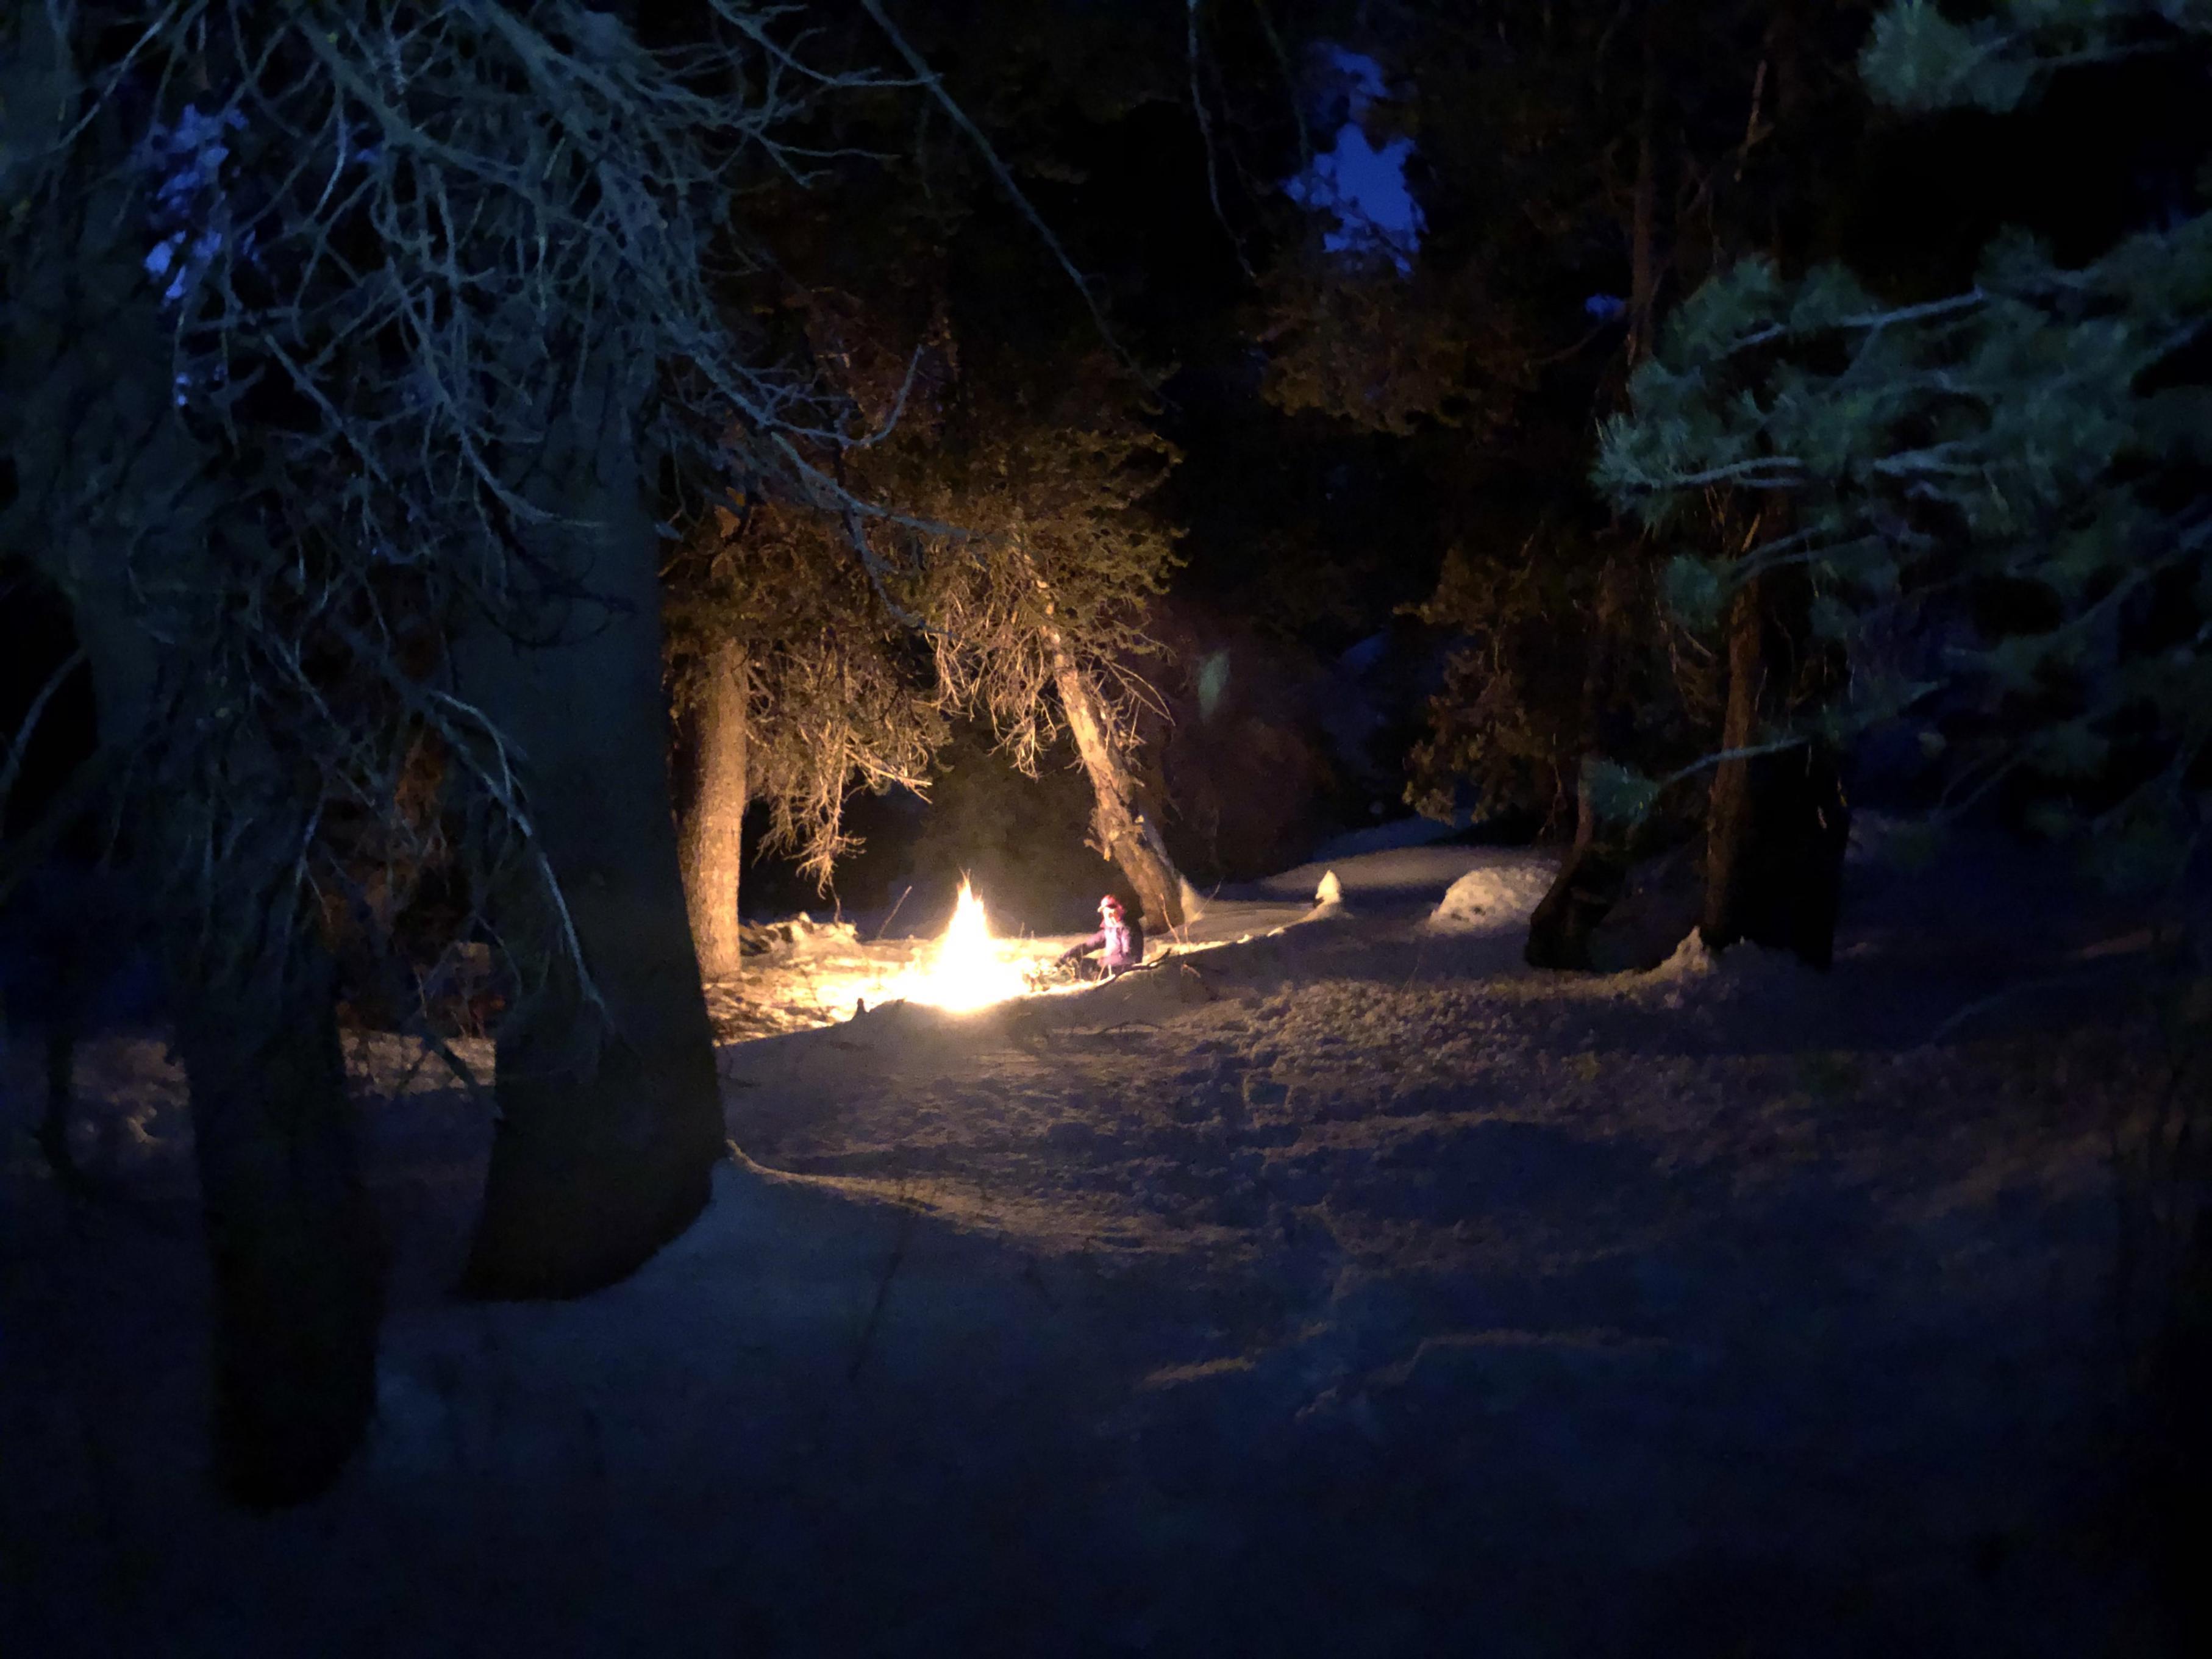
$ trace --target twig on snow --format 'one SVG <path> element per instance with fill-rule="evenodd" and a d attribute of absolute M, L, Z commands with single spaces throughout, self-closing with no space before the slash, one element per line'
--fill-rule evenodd
<path fill-rule="evenodd" d="M 874 1300 L 862 1329 L 846 1376 L 848 1384 L 856 1382 L 881 1319 L 891 1285 L 903 1261 L 919 1212 L 909 1200 L 903 1182 L 897 1200 L 901 1214 L 898 1231 L 878 1285 Z"/>

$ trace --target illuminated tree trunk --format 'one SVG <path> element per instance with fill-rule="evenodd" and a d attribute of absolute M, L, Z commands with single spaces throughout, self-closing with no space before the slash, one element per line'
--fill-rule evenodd
<path fill-rule="evenodd" d="M 486 631 L 457 651 L 457 679 L 512 744 L 538 857 L 509 866 L 491 896 L 495 923 L 524 983 L 497 1036 L 496 1091 L 501 1118 L 463 1290 L 483 1297 L 562 1297 L 584 1294 L 623 1278 L 686 1227 L 705 1205 L 723 1134 L 709 1028 L 689 922 L 669 792 L 656 541 L 630 457 L 613 436 L 592 447 L 579 441 L 550 472 L 564 484 L 546 503 L 563 523 L 596 526 L 587 548 L 563 544 L 581 599 L 547 604 L 557 642 L 532 644 Z M 570 431 L 590 434 L 622 427 L 585 409 Z"/>
<path fill-rule="evenodd" d="M 1850 815 L 1833 755 L 1823 745 L 1814 743 L 1720 763 L 1712 782 L 1708 814 L 1705 898 L 1700 931 L 1708 946 L 1717 950 L 1741 940 L 1793 951 L 1808 963 L 1825 968 L 1832 960 Z M 1782 725 L 1806 636 L 1802 583 L 1771 572 L 1755 577 L 1735 593 L 1729 619 L 1729 685 L 1723 739 L 1723 751 L 1753 749 Z"/>
<path fill-rule="evenodd" d="M 702 973 L 709 981 L 733 976 L 741 969 L 739 912 L 744 817 L 747 805 L 748 724 L 747 659 L 743 647 L 727 641 L 716 648 L 708 664 L 696 710 L 697 789 L 682 833 L 683 877 L 691 932 Z"/>
<path fill-rule="evenodd" d="M 1094 836 L 1103 855 L 1114 861 L 1135 890 L 1147 925 L 1156 929 L 1176 929 L 1184 924 L 1181 877 L 1167 854 L 1131 769 L 1117 746 L 1113 720 L 1096 687 L 1055 635 L 1054 639 L 1054 680 L 1079 754 L 1094 792 Z"/>

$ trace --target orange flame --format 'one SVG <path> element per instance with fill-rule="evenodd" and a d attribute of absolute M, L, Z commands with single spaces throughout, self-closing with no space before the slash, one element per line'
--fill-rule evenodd
<path fill-rule="evenodd" d="M 925 963 L 913 969 L 903 994 L 910 1000 L 954 1012 L 970 1012 L 1025 993 L 1023 963 L 991 936 L 986 908 L 964 878 L 951 921 Z"/>

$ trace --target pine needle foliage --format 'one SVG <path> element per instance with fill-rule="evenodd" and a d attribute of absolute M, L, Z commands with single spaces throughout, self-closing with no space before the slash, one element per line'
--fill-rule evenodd
<path fill-rule="evenodd" d="M 1607 422 L 1595 475 L 1601 489 L 1657 532 L 1680 538 L 1723 503 L 1786 499 L 1785 533 L 1754 537 L 1739 556 L 1677 556 L 1664 576 L 1672 609 L 1692 627 L 1712 627 L 1735 589 L 1763 570 L 1800 566 L 1814 584 L 1814 633 L 1858 655 L 1846 689 L 1772 742 L 1817 737 L 1841 744 L 1937 704 L 1967 714 L 1928 738 L 1949 754 L 1945 810 L 1959 812 L 2002 787 L 2033 797 L 2039 826 L 2079 844 L 2102 876 L 2137 890 L 2178 875 L 2199 848 L 2212 811 L 2212 413 L 2201 354 L 2212 311 L 2212 221 L 2200 203 L 2071 268 L 2019 232 L 1991 242 L 1972 288 L 1914 304 L 1887 303 L 1840 265 L 1788 280 L 1767 260 L 1744 260 L 1706 283 L 1674 316 L 1657 355 L 1633 376 L 1631 411 Z M 2127 51 L 2188 49 L 2212 39 L 2212 9 L 2190 3 L 2059 5 L 2023 2 L 1966 27 L 1922 4 L 1892 7 L 1877 23 L 1862 64 L 1870 90 L 1896 105 L 2013 109 L 2067 64 Z M 1941 624 L 1954 637 L 1912 668 L 1885 667 L 1871 642 L 1899 628 Z"/>

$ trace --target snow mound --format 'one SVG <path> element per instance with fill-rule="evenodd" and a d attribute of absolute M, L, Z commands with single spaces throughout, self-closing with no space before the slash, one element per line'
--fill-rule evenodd
<path fill-rule="evenodd" d="M 1666 961 L 1650 971 L 1649 977 L 1654 981 L 1668 981 L 1703 977 L 1715 973 L 1720 968 L 1720 957 L 1708 947 L 1699 930 L 1692 928 Z"/>
<path fill-rule="evenodd" d="M 1698 929 L 1693 928 L 1662 964 L 1635 977 L 1636 983 L 1671 987 L 1666 1000 L 1678 1006 L 1686 987 L 1698 985 L 1698 1000 L 1756 1004 L 1773 1012 L 1827 997 L 1826 976 L 1790 951 L 1741 941 L 1717 952 L 1708 946 Z"/>
<path fill-rule="evenodd" d="M 1318 906 L 1328 907 L 1340 906 L 1343 901 L 1343 886 L 1339 876 L 1333 869 L 1324 873 L 1316 889 L 1315 902 Z"/>
<path fill-rule="evenodd" d="M 1523 924 L 1549 887 L 1554 873 L 1549 865 L 1525 859 L 1482 864 L 1455 880 L 1429 918 L 1431 927 L 1455 931 L 1486 930 Z"/>

